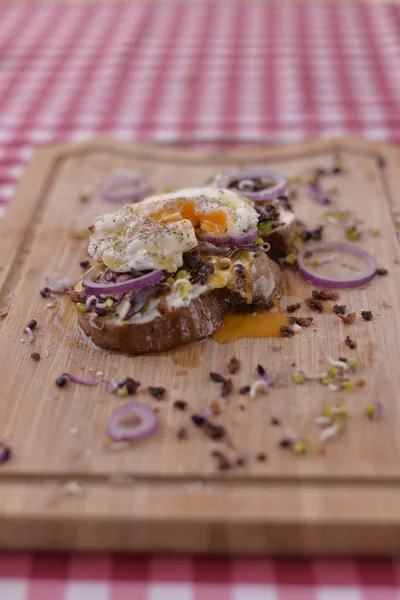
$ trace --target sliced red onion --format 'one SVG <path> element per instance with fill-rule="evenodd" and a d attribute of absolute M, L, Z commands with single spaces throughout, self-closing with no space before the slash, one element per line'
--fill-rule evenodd
<path fill-rule="evenodd" d="M 87 380 L 71 374 L 67 372 L 63 373 L 59 376 L 59 379 L 64 378 L 66 378 L 75 383 L 82 384 L 80 385 L 94 386 L 98 384 L 99 383 L 95 380 Z"/>
<path fill-rule="evenodd" d="M 110 202 L 137 202 L 151 191 L 150 182 L 137 172 L 124 171 L 103 181 L 100 187 L 100 195 L 106 200 Z M 121 186 L 128 187 L 131 189 L 116 190 Z"/>
<path fill-rule="evenodd" d="M 4 443 L 5 442 L 0 442 L 0 464 L 2 464 L 8 461 L 11 457 L 11 448 Z"/>
<path fill-rule="evenodd" d="M 218 175 L 216 179 L 216 183 L 219 188 L 229 189 L 229 186 L 232 181 L 237 180 L 267 179 L 275 184 L 271 186 L 259 191 L 238 190 L 242 195 L 255 202 L 271 200 L 284 193 L 287 183 L 284 177 L 274 172 L 262 169 L 252 168 L 248 169 L 234 171 L 224 174 Z"/>
<path fill-rule="evenodd" d="M 207 233 L 203 233 L 199 235 L 200 239 L 206 242 L 217 245 L 242 245 L 247 244 L 255 240 L 260 235 L 257 229 L 246 233 L 239 236 L 218 235 Z"/>
<path fill-rule="evenodd" d="M 323 205 L 329 204 L 330 201 L 326 194 L 320 187 L 318 183 L 318 181 L 308 184 L 308 188 L 310 193 L 311 198 L 316 202 L 320 204 L 325 204 Z"/>
<path fill-rule="evenodd" d="M 31 344 L 34 340 L 34 335 L 33 331 L 30 327 L 26 327 L 24 330 L 24 333 L 27 333 L 29 337 L 29 341 Z"/>
<path fill-rule="evenodd" d="M 113 380 L 109 380 L 107 384 L 107 391 L 111 393 L 114 393 L 118 388 L 118 382 L 117 382 Z"/>
<path fill-rule="evenodd" d="M 340 242 L 316 242 L 318 243 L 308 244 L 300 249 L 297 255 L 297 262 L 300 275 L 305 279 L 315 285 L 326 288 L 336 288 L 341 289 L 358 287 L 364 285 L 372 280 L 376 274 L 377 265 L 374 257 L 364 250 L 356 246 Z M 329 250 L 340 251 L 357 256 L 365 260 L 367 266 L 357 274 L 345 279 L 340 279 L 317 275 L 315 272 L 307 268 L 305 262 L 305 255 L 310 252 L 327 251 Z"/>
<path fill-rule="evenodd" d="M 97 282 L 93 281 L 94 277 L 99 274 L 103 267 L 101 266 L 96 269 L 89 272 L 83 279 L 83 285 L 86 291 L 93 294 L 114 294 L 127 293 L 140 290 L 146 286 L 158 283 L 165 277 L 165 271 L 162 270 L 154 271 L 141 277 L 135 278 L 127 281 L 116 283 L 111 283 Z"/>
<path fill-rule="evenodd" d="M 378 400 L 373 403 L 373 404 L 376 408 L 376 410 L 373 416 L 374 420 L 378 420 L 382 419 L 383 415 L 384 409 L 383 405 L 381 401 Z"/>
<path fill-rule="evenodd" d="M 107 433 L 110 439 L 117 441 L 133 441 L 148 437 L 158 429 L 159 423 L 155 414 L 149 405 L 139 402 L 135 402 L 120 407 L 113 411 L 108 420 L 107 427 Z"/>
<path fill-rule="evenodd" d="M 198 248 L 201 254 L 222 255 L 226 256 L 226 252 L 230 249 L 226 246 L 217 246 L 209 242 L 200 240 L 198 246 Z"/>

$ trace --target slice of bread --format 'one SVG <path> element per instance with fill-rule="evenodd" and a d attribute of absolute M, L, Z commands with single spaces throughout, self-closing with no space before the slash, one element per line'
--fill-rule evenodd
<path fill-rule="evenodd" d="M 170 308 L 167 312 L 147 322 L 123 323 L 116 317 L 98 318 L 93 325 L 88 315 L 78 313 L 78 322 L 82 330 L 89 336 L 95 344 L 106 349 L 132 354 L 141 354 L 158 351 L 165 351 L 187 344 L 196 342 L 208 337 L 223 325 L 222 315 L 228 309 L 245 303 L 248 296 L 248 286 L 251 285 L 252 301 L 268 304 L 276 295 L 282 280 L 282 274 L 278 265 L 269 259 L 265 253 L 257 252 L 251 259 L 251 281 L 246 277 L 237 276 L 231 286 L 213 290 L 193 299 L 188 305 L 174 309 Z"/>

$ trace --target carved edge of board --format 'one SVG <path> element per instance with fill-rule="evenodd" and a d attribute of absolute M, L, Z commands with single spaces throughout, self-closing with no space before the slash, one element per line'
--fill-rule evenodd
<path fill-rule="evenodd" d="M 30 487 L 29 500 L 20 501 L 21 486 L 10 486 L 0 500 L 0 547 L 11 549 L 25 549 L 90 550 L 185 553 L 295 554 L 302 555 L 333 554 L 390 555 L 399 553 L 400 539 L 399 490 L 394 490 L 382 497 L 381 490 L 366 490 L 361 487 L 343 490 L 339 487 L 329 492 L 322 487 L 316 486 L 287 491 L 278 486 L 261 487 L 256 489 L 234 488 L 228 496 L 222 489 L 192 486 L 184 490 L 165 486 L 162 497 L 157 490 L 149 486 L 94 486 L 91 490 L 83 488 L 79 493 L 69 494 L 50 482 Z"/>
<path fill-rule="evenodd" d="M 6 477 L 0 481 L 0 546 L 10 548 L 37 548 L 157 551 L 205 552 L 286 553 L 310 554 L 329 553 L 393 554 L 400 552 L 400 490 L 396 480 L 378 482 L 385 487 L 385 495 L 381 494 L 382 487 L 375 489 L 366 481 L 350 482 L 335 481 L 335 489 L 324 482 L 291 480 L 289 487 L 284 483 L 257 481 L 251 485 L 245 481 L 181 481 L 173 482 L 160 478 L 156 481 L 134 480 L 122 485 L 115 480 L 97 481 L 83 478 L 83 487 L 78 494 L 66 493 L 62 481 L 52 480 L 51 476 L 38 480 L 26 478 L 21 473 L 21 478 L 11 479 Z M 376 162 L 382 155 L 387 161 L 386 167 L 380 170 L 385 193 L 392 211 L 400 210 L 399 181 L 400 149 L 393 146 L 348 140 L 319 141 L 303 143 L 289 147 L 248 149 L 223 152 L 191 151 L 167 147 L 143 146 L 103 138 L 92 142 L 60 145 L 41 149 L 37 151 L 17 189 L 16 195 L 0 227 L 2 250 L 0 257 L 0 290 L 2 299 L 12 287 L 34 234 L 34 228 L 46 203 L 46 193 L 57 175 L 58 169 L 64 159 L 85 154 L 105 152 L 157 161 L 188 162 L 211 161 L 216 164 L 232 162 L 266 160 L 272 162 L 342 150 L 368 156 Z M 19 491 L 29 485 L 29 502 L 20 500 Z M 159 499 L 159 485 L 163 486 L 163 505 Z M 366 531 L 370 540 L 377 538 L 372 547 L 367 544 Z M 226 485 L 231 489 L 227 506 Z"/>

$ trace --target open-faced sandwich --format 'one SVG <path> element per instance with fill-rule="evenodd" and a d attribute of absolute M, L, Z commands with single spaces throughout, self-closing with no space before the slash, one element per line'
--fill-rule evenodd
<path fill-rule="evenodd" d="M 105 348 L 136 354 L 171 349 L 206 338 L 223 325 L 222 316 L 227 309 L 244 305 L 266 308 L 277 293 L 281 280 L 280 268 L 265 253 L 259 231 L 260 214 L 255 209 L 252 202 L 235 191 L 209 187 L 178 190 L 177 192 L 150 197 L 139 203 L 125 206 L 113 213 L 98 217 L 90 228 L 91 236 L 88 252 L 98 262 L 83 277 L 70 295 L 77 308 L 79 325 L 96 344 Z"/>

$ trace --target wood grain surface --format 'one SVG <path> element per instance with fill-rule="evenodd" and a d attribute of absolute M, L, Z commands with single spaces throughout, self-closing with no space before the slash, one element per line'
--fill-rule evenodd
<path fill-rule="evenodd" d="M 186 552 L 388 554 L 400 552 L 400 482 L 399 389 L 400 385 L 399 304 L 399 248 L 391 215 L 400 210 L 400 149 L 349 141 L 308 143 L 284 149 L 254 149 L 215 153 L 131 145 L 107 140 L 37 150 L 0 227 L 0 312 L 2 316 L 0 332 L 0 437 L 13 447 L 13 459 L 0 467 L 0 546 L 10 548 L 85 549 Z M 331 311 L 318 315 L 303 308 L 298 314 L 315 316 L 314 325 L 292 338 L 246 339 L 222 345 L 211 340 L 199 345 L 159 355 L 132 358 L 91 348 L 77 333 L 73 306 L 41 298 L 38 292 L 47 279 L 62 273 L 78 279 L 87 241 L 74 238 L 71 232 L 87 227 L 96 215 L 111 209 L 95 192 L 87 203 L 80 200 L 83 188 L 96 190 L 101 179 L 121 168 L 137 169 L 150 179 L 156 191 L 204 184 L 216 171 L 240 165 L 266 165 L 287 175 L 309 172 L 317 166 L 330 165 L 336 150 L 341 149 L 347 173 L 336 179 L 342 204 L 358 213 L 367 231 L 359 245 L 374 254 L 389 273 L 362 289 L 341 292 L 341 302 L 359 314 L 355 325 L 346 327 Z M 159 410 L 160 432 L 129 450 L 109 452 L 104 449 L 106 420 L 111 411 L 125 401 L 106 391 L 106 379 L 139 378 L 144 389 L 149 385 L 164 385 L 169 392 L 166 401 L 158 402 L 143 392 L 138 397 Z M 189 423 L 189 413 L 206 409 L 212 399 L 219 399 L 223 408 L 219 421 L 227 426 L 236 449 L 250 456 L 247 467 L 220 474 L 216 468 L 209 441 Z M 324 371 L 327 356 L 356 355 L 366 387 L 350 392 L 332 392 L 314 381 L 298 387 L 291 380 L 293 362 L 306 371 Z M 324 406 L 344 403 L 348 414 L 346 430 L 327 444 L 324 455 L 317 450 L 320 430 L 314 421 Z M 240 386 L 253 382 L 258 362 L 281 381 L 277 388 L 252 400 L 237 393 Z M 210 370 L 224 372 L 233 354 L 241 360 L 241 369 L 233 377 L 235 390 L 226 406 L 208 375 Z M 285 428 L 271 426 L 272 416 L 312 441 L 307 455 L 298 457 L 278 445 Z M 295 274 L 287 274 L 281 306 L 308 295 L 311 288 Z M 294 210 L 310 224 L 317 223 L 322 211 L 302 190 Z M 55 387 L 55 378 L 64 371 L 100 381 L 91 388 L 70 383 L 64 390 Z M 385 419 L 374 422 L 364 416 L 365 405 L 378 399 L 385 404 Z M 31 317 L 39 321 L 35 341 L 30 345 L 22 331 Z M 191 405 L 187 413 L 174 410 L 172 402 L 180 397 Z M 343 239 L 343 231 L 333 225 L 327 229 L 327 239 Z M 188 440 L 178 441 L 175 431 L 184 424 L 188 429 Z M 375 317 L 368 323 L 359 318 L 361 309 L 370 309 Z M 348 333 L 357 341 L 357 349 L 349 351 L 344 342 Z M 253 459 L 260 451 L 269 455 L 265 463 Z M 369 228 L 379 228 L 380 236 L 375 238 L 366 233 Z M 33 350 L 41 354 L 39 363 L 30 358 Z M 388 164 L 380 169 L 378 159 L 383 156 Z"/>

